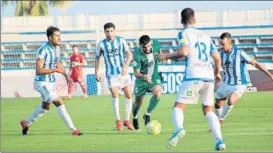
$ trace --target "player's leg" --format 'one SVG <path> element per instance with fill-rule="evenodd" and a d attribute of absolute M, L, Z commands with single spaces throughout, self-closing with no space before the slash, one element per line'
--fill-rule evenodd
<path fill-rule="evenodd" d="M 216 101 L 214 105 L 215 109 L 215 111 L 214 109 L 215 113 L 220 120 L 220 117 L 222 113 L 223 107 L 225 103 L 226 98 L 229 97 L 230 91 L 230 86 L 224 83 L 222 84 L 217 88 L 216 92 L 215 101 Z M 221 121 L 220 121 L 221 123 L 223 122 Z"/>
<path fill-rule="evenodd" d="M 143 102 L 143 100 L 144 96 L 135 96 L 135 101 L 133 105 L 133 112 L 132 110 L 133 114 L 133 125 L 135 129 L 139 129 L 138 114 L 139 111 Z"/>
<path fill-rule="evenodd" d="M 200 91 L 200 95 L 203 106 L 203 111 L 204 115 L 208 122 L 210 128 L 214 136 L 215 140 L 216 147 L 214 148 L 217 150 L 224 150 L 225 148 L 226 147 L 222 136 L 220 123 L 218 118 L 214 112 L 213 111 L 213 107 L 214 103 L 213 100 L 214 92 L 213 94 L 214 88 L 214 84 L 209 82 L 203 82 L 203 85 Z"/>
<path fill-rule="evenodd" d="M 151 84 L 150 87 L 151 85 L 150 90 L 152 91 L 153 95 L 150 100 L 149 107 L 148 105 L 147 111 L 144 115 L 145 125 L 150 122 L 150 116 L 152 112 L 157 106 L 160 100 L 160 97 L 162 93 L 161 86 L 160 84 Z"/>
<path fill-rule="evenodd" d="M 116 123 L 116 127 L 118 131 L 123 131 L 124 128 L 123 127 L 120 115 L 119 106 L 119 87 L 115 86 L 113 87 L 111 87 L 110 92 L 111 90 L 112 100 L 112 107 L 114 112 Z"/>
<path fill-rule="evenodd" d="M 75 126 L 69 114 L 68 113 L 64 103 L 63 103 L 61 99 L 57 98 L 56 94 L 52 93 L 51 96 L 51 97 L 53 100 L 54 98 L 53 103 L 57 108 L 59 116 L 60 116 L 68 128 L 72 131 L 72 135 L 78 136 L 84 134 L 80 132 L 79 131 Z"/>
<path fill-rule="evenodd" d="M 83 80 L 82 77 L 79 77 L 78 79 L 78 83 L 79 83 L 82 89 L 84 96 L 81 98 L 84 100 L 88 98 L 87 92 L 86 85 L 85 85 Z"/>
<path fill-rule="evenodd" d="M 242 85 L 238 85 L 231 88 L 233 89 L 231 94 L 230 95 L 228 99 L 228 102 L 223 106 L 223 110 L 221 116 L 220 115 L 220 120 L 223 121 L 228 115 L 230 113 L 237 102 L 241 97 L 243 94 L 246 88 L 246 86 Z"/>
<path fill-rule="evenodd" d="M 48 92 L 47 86 L 46 86 L 44 82 L 35 82 L 34 85 L 35 90 L 39 92 L 41 94 L 41 98 L 43 102 L 36 107 L 32 113 L 26 120 L 22 120 L 20 123 L 22 127 L 22 133 L 23 135 L 27 135 L 28 130 L 31 124 L 35 122 L 38 118 L 42 117 L 49 109 L 50 107 L 50 103 L 47 102 L 47 98 L 49 97 Z"/>
<path fill-rule="evenodd" d="M 196 87 L 197 85 L 193 82 L 195 81 L 186 81 L 184 82 L 183 82 L 179 89 L 179 93 L 178 91 L 176 98 L 176 101 L 173 108 L 172 113 L 172 121 L 175 128 L 175 131 L 172 135 L 168 141 L 167 147 L 170 148 L 175 147 L 181 138 L 185 135 L 184 124 L 184 111 L 187 103 L 188 104 L 192 104 L 197 103 L 198 97 L 198 90 Z"/>
<path fill-rule="evenodd" d="M 135 82 L 134 93 L 135 97 L 135 101 L 133 105 L 133 124 L 135 128 L 135 129 L 139 129 L 138 114 L 140 108 L 143 102 L 143 99 L 145 95 L 147 90 L 148 90 L 148 83 L 140 80 L 136 80 Z"/>
<path fill-rule="evenodd" d="M 130 116 L 132 109 L 132 93 L 131 84 L 123 88 L 125 99 L 125 114 L 124 125 L 128 127 L 129 130 L 133 130 L 135 129 L 131 123 L 130 120 Z"/>
<path fill-rule="evenodd" d="M 223 107 L 225 103 L 226 98 L 217 98 L 216 97 L 214 106 L 215 110 L 215 114 L 216 114 L 219 119 L 220 117 L 220 116 L 222 113 Z"/>
<path fill-rule="evenodd" d="M 25 120 L 22 120 L 20 124 L 21 124 L 22 128 L 22 133 L 23 135 L 27 135 L 27 132 L 31 124 L 35 122 L 38 118 L 42 117 L 49 109 L 50 107 L 50 103 L 46 102 L 42 102 L 42 104 L 37 106 L 30 116 Z"/>
<path fill-rule="evenodd" d="M 71 83 L 68 84 L 68 94 L 65 98 L 64 96 L 64 100 L 71 100 L 72 96 L 73 88 L 75 79 L 74 81 L 74 79 L 71 75 L 70 78 L 72 80 Z"/>

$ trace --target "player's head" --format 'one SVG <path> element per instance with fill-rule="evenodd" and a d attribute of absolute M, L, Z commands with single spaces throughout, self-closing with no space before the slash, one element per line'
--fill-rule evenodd
<path fill-rule="evenodd" d="M 232 47 L 232 37 L 230 33 L 226 32 L 222 34 L 221 35 L 219 41 L 220 47 L 222 51 L 227 52 L 231 51 Z"/>
<path fill-rule="evenodd" d="M 72 48 L 72 50 L 74 54 L 78 54 L 79 50 L 77 46 L 78 45 L 73 45 Z"/>
<path fill-rule="evenodd" d="M 194 25 L 196 21 L 195 18 L 195 13 L 193 9 L 189 8 L 186 8 L 182 10 L 181 13 L 181 24 L 183 24 L 185 26 L 190 25 Z"/>
<path fill-rule="evenodd" d="M 148 35 L 144 35 L 142 36 L 141 36 L 139 40 L 139 44 L 141 48 L 144 53 L 148 54 L 152 52 L 152 46 L 150 37 Z"/>
<path fill-rule="evenodd" d="M 115 37 L 115 25 L 113 23 L 109 22 L 110 23 L 106 23 L 104 26 L 104 30 L 105 34 L 108 39 L 113 40 Z"/>
<path fill-rule="evenodd" d="M 49 42 L 54 46 L 59 46 L 60 44 L 61 36 L 60 29 L 56 27 L 52 26 L 50 26 L 48 27 L 46 33 L 47 31 L 47 37 Z"/>

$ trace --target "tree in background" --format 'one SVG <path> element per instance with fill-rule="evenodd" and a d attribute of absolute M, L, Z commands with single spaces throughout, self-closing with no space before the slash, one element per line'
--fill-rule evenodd
<path fill-rule="evenodd" d="M 67 8 L 73 3 L 72 1 L 56 0 L 35 0 L 21 1 L 3 0 L 0 2 L 3 4 L 0 4 L 4 7 L 9 4 L 15 4 L 16 6 L 15 12 L 15 16 L 47 16 L 49 13 L 49 7 L 54 7 L 62 9 Z"/>

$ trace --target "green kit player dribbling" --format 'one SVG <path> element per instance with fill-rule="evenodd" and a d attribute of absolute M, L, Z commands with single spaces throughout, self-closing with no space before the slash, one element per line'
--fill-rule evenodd
<path fill-rule="evenodd" d="M 135 96 L 135 101 L 133 105 L 133 124 L 135 128 L 135 129 L 139 129 L 138 116 L 138 112 L 142 104 L 144 96 L 145 96 L 146 92 L 152 92 L 153 96 L 151 97 L 149 107 L 148 105 L 147 112 L 144 114 L 143 119 L 145 120 L 144 124 L 146 125 L 149 121 L 150 123 L 150 118 L 151 112 L 155 109 L 159 102 L 160 97 L 162 93 L 161 86 L 161 76 L 159 72 L 158 71 L 158 65 L 159 61 L 157 57 L 157 56 L 160 52 L 160 45 L 159 41 L 155 40 L 151 40 L 149 36 L 145 35 L 144 35 L 140 37 L 139 42 L 139 46 L 135 48 L 133 56 L 133 63 L 134 73 L 136 77 L 135 84 L 134 92 Z"/>

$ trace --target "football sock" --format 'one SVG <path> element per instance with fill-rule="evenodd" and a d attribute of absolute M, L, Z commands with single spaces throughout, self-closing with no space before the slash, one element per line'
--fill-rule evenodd
<path fill-rule="evenodd" d="M 149 107 L 148 105 L 147 113 L 151 113 L 157 106 L 160 100 L 158 97 L 158 99 L 154 96 L 152 96 L 150 100 Z"/>
<path fill-rule="evenodd" d="M 133 106 L 133 116 L 135 119 L 138 118 L 138 113 L 140 109 L 141 108 L 134 103 Z"/>
<path fill-rule="evenodd" d="M 87 92 L 85 84 L 82 82 L 80 82 L 80 85 L 84 94 L 85 96 Z"/>
<path fill-rule="evenodd" d="M 115 119 L 118 120 L 122 120 L 120 119 L 119 106 L 119 98 L 113 98 L 112 96 L 112 104 L 113 110 L 115 114 Z"/>
<path fill-rule="evenodd" d="M 223 108 L 222 114 L 220 115 L 220 119 L 222 119 L 226 118 L 231 111 L 233 109 L 234 105 L 229 105 L 226 103 Z"/>
<path fill-rule="evenodd" d="M 41 105 L 38 105 L 33 112 L 28 118 L 26 121 L 28 126 L 29 125 L 30 125 L 34 122 L 40 117 L 44 115 L 43 114 L 47 112 L 47 110 L 44 110 Z"/>
<path fill-rule="evenodd" d="M 223 108 L 218 108 L 220 109 L 215 109 L 215 114 L 216 114 L 219 119 L 221 114 L 222 114 Z"/>
<path fill-rule="evenodd" d="M 132 99 L 129 99 L 125 98 L 125 120 L 130 120 L 130 114 L 132 110 Z"/>
<path fill-rule="evenodd" d="M 211 111 L 207 113 L 206 114 L 205 116 L 209 124 L 209 126 L 215 138 L 215 143 L 216 141 L 217 140 L 223 140 L 222 137 L 220 123 L 218 118 L 213 111 Z"/>
<path fill-rule="evenodd" d="M 64 104 L 63 104 L 58 107 L 57 108 L 59 116 L 62 118 L 65 123 L 69 128 L 71 131 L 77 130 L 76 129 L 71 118 L 66 109 Z"/>
<path fill-rule="evenodd" d="M 174 125 L 176 130 L 180 130 L 178 129 L 183 128 L 184 116 L 182 109 L 178 107 L 174 107 L 172 111 L 172 121 Z"/>
<path fill-rule="evenodd" d="M 73 88 L 73 83 L 72 83 L 68 85 L 68 97 L 71 97 Z"/>

